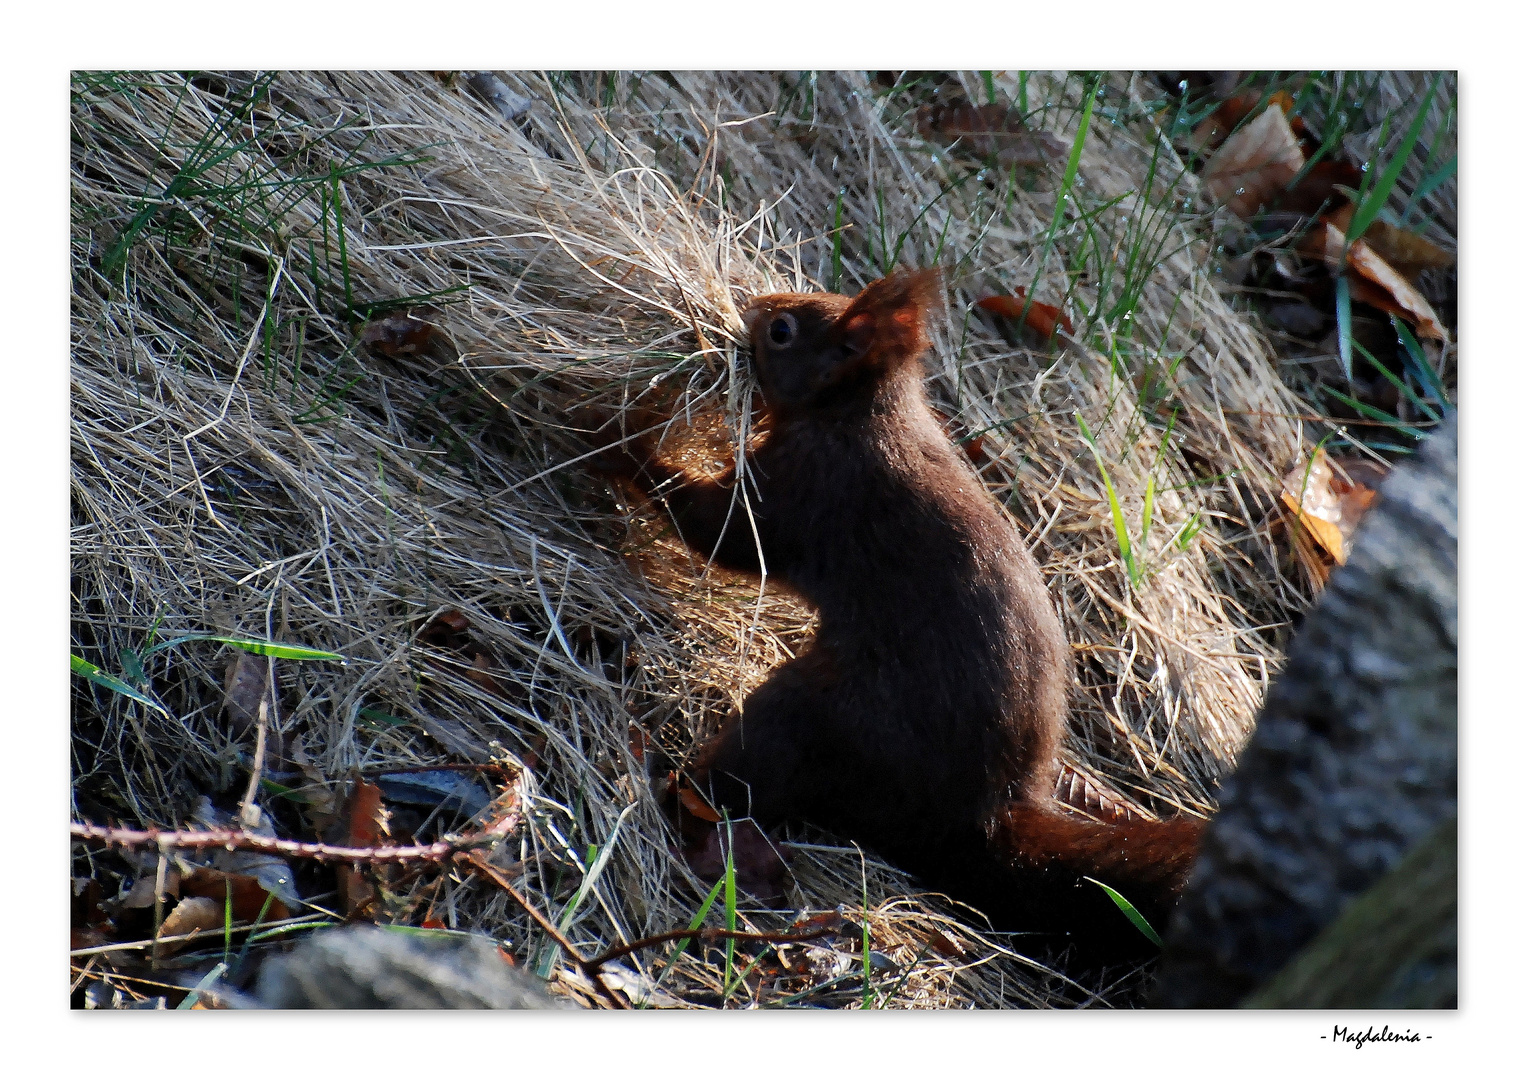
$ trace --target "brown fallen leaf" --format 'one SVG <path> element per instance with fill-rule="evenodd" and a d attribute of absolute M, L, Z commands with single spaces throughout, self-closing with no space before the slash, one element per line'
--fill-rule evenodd
<path fill-rule="evenodd" d="M 954 104 L 921 106 L 915 116 L 916 130 L 926 139 L 948 145 L 954 151 L 981 158 L 991 158 L 1003 165 L 1034 166 L 1066 160 L 1070 147 L 1052 133 L 1027 129 L 1016 113 L 1004 106 L 995 103 L 982 106 L 961 102 Z"/>
<path fill-rule="evenodd" d="M 1454 263 L 1455 257 L 1414 232 L 1398 228 L 1376 218 L 1366 229 L 1361 238 L 1386 262 L 1414 285 L 1423 270 L 1446 268 Z M 1349 205 L 1338 209 L 1326 216 L 1326 220 L 1345 235 L 1353 217 L 1353 208 Z"/>
<path fill-rule="evenodd" d="M 1210 149 L 1222 143 L 1238 125 L 1242 123 L 1263 100 L 1263 95 L 1256 91 L 1248 91 L 1228 98 L 1208 117 L 1196 127 L 1189 140 L 1190 146 L 1199 151 Z M 1287 115 L 1294 105 L 1293 97 L 1286 91 L 1277 91 L 1268 100 L 1268 105 L 1276 105 Z M 1293 129 L 1297 124 L 1303 130 L 1303 122 L 1296 118 L 1290 123 Z"/>
<path fill-rule="evenodd" d="M 419 632 L 417 640 L 445 649 L 461 649 L 466 647 L 468 642 L 465 638 L 470 629 L 470 622 L 465 614 L 455 609 L 445 609 L 430 619 Z"/>
<path fill-rule="evenodd" d="M 1447 343 L 1450 337 L 1428 302 L 1401 274 L 1392 267 L 1362 238 L 1347 244 L 1342 230 L 1324 218 L 1301 245 L 1303 251 L 1321 258 L 1335 271 L 1347 270 L 1351 274 L 1360 275 L 1389 295 L 1396 306 L 1391 310 L 1416 326 L 1418 335 Z"/>
<path fill-rule="evenodd" d="M 687 786 L 680 786 L 678 790 L 678 797 L 681 804 L 688 813 L 707 822 L 717 823 L 722 820 L 721 815 L 714 810 L 694 789 Z"/>
<path fill-rule="evenodd" d="M 640 764 L 645 761 L 647 749 L 651 744 L 651 740 L 646 731 L 634 723 L 628 723 L 628 746 L 635 761 Z"/>
<path fill-rule="evenodd" d="M 1279 210 L 1304 215 L 1314 215 L 1326 208 L 1348 205 L 1348 197 L 1342 189 L 1357 190 L 1362 181 L 1362 174 L 1358 167 L 1346 161 L 1323 160 L 1310 167 L 1304 176 L 1274 201 Z M 1351 214 L 1350 205 L 1346 211 Z"/>
<path fill-rule="evenodd" d="M 1071 320 L 1056 306 L 1035 301 L 1028 302 L 1026 309 L 1026 289 L 1018 287 L 1014 296 L 995 295 L 979 299 L 976 306 L 1005 318 L 1017 320 L 1022 318 L 1025 325 L 1046 339 L 1055 335 L 1058 326 L 1070 335 L 1073 331 Z"/>
<path fill-rule="evenodd" d="M 428 352 L 432 347 L 449 345 L 449 339 L 438 327 L 403 312 L 393 312 L 365 324 L 360 335 L 361 343 L 378 354 L 393 359 L 411 358 Z"/>
<path fill-rule="evenodd" d="M 156 956 L 164 956 L 180 951 L 189 941 L 161 941 L 166 938 L 221 929 L 224 922 L 224 905 L 210 898 L 197 896 L 182 898 L 163 921 L 158 932 L 154 949 Z"/>
<path fill-rule="evenodd" d="M 1308 463 L 1291 470 L 1283 479 L 1281 501 L 1294 512 L 1311 537 L 1339 564 L 1345 564 L 1351 549 L 1351 540 L 1360 520 L 1377 497 L 1374 489 L 1350 477 L 1345 477 L 1337 471 L 1323 449 L 1318 449 Z"/>
<path fill-rule="evenodd" d="M 231 658 L 225 670 L 225 708 L 239 734 L 257 720 L 259 703 L 269 692 L 275 662 L 273 658 L 258 655 L 239 649 Z"/>
<path fill-rule="evenodd" d="M 766 902 L 783 901 L 785 881 L 789 875 L 788 857 L 791 851 L 784 845 L 775 845 L 750 818 L 731 823 L 731 854 L 736 883 L 739 888 Z M 728 842 L 725 829 L 719 825 L 710 829 L 701 843 L 687 850 L 686 857 L 693 871 L 704 880 L 713 881 L 725 874 Z"/>
<path fill-rule="evenodd" d="M 936 929 L 930 929 L 926 935 L 926 942 L 933 951 L 946 958 L 957 958 L 965 955 L 966 949 L 956 940 Z"/>
<path fill-rule="evenodd" d="M 347 847 L 370 847 L 378 845 L 387 834 L 386 813 L 382 803 L 382 791 L 380 786 L 358 779 L 351 797 L 346 838 Z M 377 891 L 369 876 L 346 864 L 337 870 L 337 880 L 347 916 L 362 914 L 377 900 Z"/>
<path fill-rule="evenodd" d="M 285 903 L 278 897 L 267 892 L 258 879 L 250 875 L 224 871 L 208 867 L 199 867 L 182 880 L 182 895 L 207 898 L 217 903 L 221 912 L 230 900 L 234 922 L 251 923 L 264 913 L 262 921 L 267 923 L 288 918 L 290 913 Z"/>
<path fill-rule="evenodd" d="M 141 871 L 137 875 L 132 886 L 119 902 L 123 909 L 144 909 L 153 907 L 156 899 L 156 888 L 159 878 L 156 867 L 146 860 Z M 165 869 L 163 888 L 159 895 L 169 899 L 177 899 L 180 895 L 180 874 L 172 861 Z"/>
<path fill-rule="evenodd" d="M 1282 109 L 1272 103 L 1253 120 L 1231 135 L 1209 159 L 1201 175 L 1202 184 L 1213 200 L 1225 204 L 1238 218 L 1251 219 L 1264 205 L 1274 202 L 1299 173 L 1305 162 L 1304 153 Z"/>

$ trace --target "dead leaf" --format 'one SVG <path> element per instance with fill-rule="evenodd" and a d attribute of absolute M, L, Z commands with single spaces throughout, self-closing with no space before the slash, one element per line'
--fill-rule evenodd
<path fill-rule="evenodd" d="M 651 745 L 651 740 L 646 731 L 633 722 L 628 724 L 628 747 L 635 761 L 640 764 L 645 761 L 647 749 Z"/>
<path fill-rule="evenodd" d="M 1336 470 L 1323 449 L 1318 449 L 1307 465 L 1297 466 L 1284 477 L 1280 500 L 1292 511 L 1314 540 L 1339 564 L 1345 564 L 1351 549 L 1351 540 L 1359 522 L 1376 498 L 1376 491 L 1367 485 Z"/>
<path fill-rule="evenodd" d="M 486 653 L 478 652 L 473 657 L 472 666 L 463 671 L 464 676 L 489 693 L 503 696 L 503 687 L 491 671 L 493 664 L 492 658 Z"/>
<path fill-rule="evenodd" d="M 158 879 L 157 868 L 151 866 L 145 871 L 139 873 L 130 889 L 120 902 L 122 909 L 140 909 L 153 907 L 156 899 L 155 888 Z M 164 897 L 174 899 L 180 897 L 180 873 L 172 863 L 166 867 L 163 889 L 160 894 Z"/>
<path fill-rule="evenodd" d="M 1026 290 L 1021 287 L 1015 290 L 1015 297 L 996 295 L 979 299 L 976 306 L 1005 318 L 1017 320 L 1022 318 L 1025 325 L 1046 339 L 1055 335 L 1058 326 L 1070 335 L 1073 331 L 1073 326 L 1069 318 L 1056 306 L 1034 301 L 1029 302 L 1026 307 Z"/>
<path fill-rule="evenodd" d="M 766 902 L 782 901 L 789 870 L 787 859 L 790 850 L 784 845 L 773 844 L 752 819 L 742 819 L 731 824 L 731 854 L 736 883 L 739 888 Z M 695 873 L 704 880 L 714 881 L 725 873 L 727 842 L 726 831 L 721 825 L 710 829 L 702 842 L 686 852 L 687 860 Z"/>
<path fill-rule="evenodd" d="M 387 834 L 386 812 L 383 806 L 381 787 L 363 780 L 358 780 L 351 797 L 348 818 L 347 845 L 354 847 L 376 847 Z M 347 865 L 339 867 L 337 874 L 339 889 L 348 917 L 363 913 L 377 900 L 377 891 L 369 876 Z"/>
<path fill-rule="evenodd" d="M 1344 161 L 1323 160 L 1312 166 L 1301 179 L 1277 198 L 1276 205 L 1279 210 L 1305 215 L 1314 215 L 1325 209 L 1348 203 L 1348 197 L 1342 189 L 1357 190 L 1362 181 L 1362 174 L 1358 167 Z M 1351 207 L 1346 211 L 1351 214 Z"/>
<path fill-rule="evenodd" d="M 698 793 L 688 786 L 681 786 L 678 791 L 678 797 L 681 804 L 688 813 L 707 822 L 716 823 L 722 821 L 721 817 Z"/>
<path fill-rule="evenodd" d="M 403 312 L 394 312 L 367 323 L 361 331 L 360 340 L 363 345 L 380 355 L 396 360 L 418 356 L 427 352 L 435 345 L 449 345 L 449 339 L 438 327 Z"/>
<path fill-rule="evenodd" d="M 1282 109 L 1273 103 L 1250 122 L 1227 138 L 1206 164 L 1201 177 L 1205 189 L 1216 202 L 1223 202 L 1238 218 L 1249 219 L 1263 206 L 1276 200 L 1299 173 L 1305 162 L 1304 153 Z"/>
<path fill-rule="evenodd" d="M 1189 141 L 1193 149 L 1203 151 L 1219 145 L 1230 135 L 1263 100 L 1263 95 L 1256 91 L 1249 91 L 1229 97 L 1208 117 L 1196 127 Z M 1270 106 L 1277 105 L 1286 116 L 1294 104 L 1292 96 L 1286 91 L 1279 91 L 1271 95 L 1268 102 Z M 1303 128 L 1303 123 L 1296 117 L 1294 122 Z"/>
<path fill-rule="evenodd" d="M 269 692 L 275 659 L 250 653 L 241 649 L 230 659 L 225 672 L 225 707 L 230 718 L 241 731 L 257 721 L 259 703 Z"/>
<path fill-rule="evenodd" d="M 926 139 L 948 145 L 951 150 L 980 158 L 990 158 L 1003 165 L 1036 166 L 1068 159 L 1070 147 L 1052 133 L 1027 129 L 1015 112 L 996 103 L 977 107 L 966 101 L 954 104 L 921 106 L 917 111 L 915 121 L 918 132 Z"/>
<path fill-rule="evenodd" d="M 165 918 L 155 940 L 220 929 L 224 923 L 224 905 L 207 897 L 184 897 Z M 157 943 L 154 950 L 156 955 L 168 955 L 178 951 L 190 942 L 177 941 Z"/>
<path fill-rule="evenodd" d="M 1366 229 L 1361 238 L 1386 262 L 1414 285 L 1422 272 L 1428 269 L 1444 269 L 1454 264 L 1454 256 L 1414 232 L 1398 228 L 1376 218 Z M 1345 206 L 1326 216 L 1325 220 L 1345 235 L 1353 217 L 1353 207 Z"/>
<path fill-rule="evenodd" d="M 819 930 L 828 930 L 835 934 L 842 932 L 846 919 L 842 912 L 835 910 L 808 916 L 804 914 L 794 920 L 787 932 L 797 935 Z"/>
<path fill-rule="evenodd" d="M 418 641 L 444 649 L 461 650 L 469 645 L 470 621 L 464 613 L 455 609 L 447 609 L 440 612 L 427 621 L 418 634 Z"/>
<path fill-rule="evenodd" d="M 947 958 L 956 958 L 965 955 L 966 950 L 955 940 L 936 929 L 927 931 L 926 940 L 931 949 L 940 955 Z"/>
<path fill-rule="evenodd" d="M 185 877 L 182 883 L 182 893 L 186 896 L 203 897 L 216 902 L 220 912 L 231 899 L 232 917 L 235 922 L 252 923 L 264 913 L 263 922 L 271 922 L 290 918 L 290 911 L 280 897 L 272 893 L 254 876 L 220 870 L 201 866 Z"/>
<path fill-rule="evenodd" d="M 1403 276 L 1392 267 L 1362 238 L 1347 245 L 1343 231 L 1326 218 L 1302 244 L 1302 250 L 1321 258 L 1335 271 L 1346 269 L 1351 277 L 1356 273 L 1387 293 L 1396 307 L 1390 309 L 1416 326 L 1418 335 L 1447 343 L 1450 337 L 1428 302 Z"/>

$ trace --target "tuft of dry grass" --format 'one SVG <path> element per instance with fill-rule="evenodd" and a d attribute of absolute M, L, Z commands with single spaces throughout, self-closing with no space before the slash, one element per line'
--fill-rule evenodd
<path fill-rule="evenodd" d="M 633 728 L 680 757 L 811 635 L 811 615 L 791 598 L 707 569 L 646 507 L 627 507 L 582 465 L 579 409 L 671 402 L 674 439 L 697 427 L 746 440 L 752 388 L 737 310 L 755 292 L 832 286 L 850 293 L 897 264 L 944 266 L 952 318 L 936 335 L 929 388 L 957 432 L 980 434 L 980 475 L 1028 532 L 1078 655 L 1066 763 L 1140 813 L 1209 812 L 1279 660 L 1279 632 L 1311 595 L 1273 535 L 1279 479 L 1301 452 L 1304 435 L 1264 340 L 1217 292 L 1207 270 L 1211 218 L 1133 78 L 1115 76 L 1102 90 L 1116 110 L 1090 127 L 1060 229 L 1047 241 L 1062 169 L 997 170 L 919 137 L 914 110 L 939 96 L 987 94 L 980 78 L 890 86 L 862 74 L 498 75 L 508 99 L 533 103 L 511 120 L 461 78 L 422 73 L 235 75 L 79 75 L 73 83 L 72 592 L 75 652 L 111 671 L 153 639 L 204 631 L 287 641 L 343 653 L 347 664 L 279 663 L 279 735 L 301 796 L 330 803 L 358 772 L 501 757 L 521 768 L 528 827 L 494 856 L 554 918 L 584 875 L 591 845 L 613 853 L 567 933 L 589 953 L 689 922 L 707 890 L 671 852 Z M 156 652 L 144 671 L 168 718 L 80 681 L 74 698 L 75 813 L 169 826 L 186 820 L 199 794 L 237 801 L 247 780 L 254 737 L 224 718 L 224 654 L 207 642 Z M 813 911 L 846 905 L 896 967 L 876 980 L 888 1008 L 1110 1003 L 1131 983 L 1080 989 L 1023 958 L 1024 940 L 981 932 L 971 917 L 837 839 L 802 831 L 792 902 Z M 480 882 L 447 875 L 420 881 L 392 914 L 493 932 L 583 1000 L 596 1001 L 538 940 L 528 917 Z M 1079 314 L 1072 340 L 1032 343 L 973 308 L 977 298 L 1018 286 Z M 993 93 L 1051 103 L 1033 121 L 1070 145 L 1082 116 L 1079 78 L 997 76 Z M 364 325 L 407 311 L 436 328 L 423 349 L 368 349 Z M 687 953 L 661 983 L 676 1000 L 722 994 L 719 971 Z M 1135 573 L 1123 561 L 1103 480 L 1076 418 L 1092 432 L 1134 543 Z M 1160 221 L 1160 246 L 1138 252 L 1117 222 Z M 638 985 L 654 985 L 663 950 L 625 961 Z M 466 617 L 459 648 L 426 629 L 449 611 Z M 933 930 L 963 943 L 963 957 L 929 951 Z M 745 907 L 741 926 L 781 926 L 772 912 Z M 769 1004 L 789 996 L 764 985 L 736 993 Z"/>

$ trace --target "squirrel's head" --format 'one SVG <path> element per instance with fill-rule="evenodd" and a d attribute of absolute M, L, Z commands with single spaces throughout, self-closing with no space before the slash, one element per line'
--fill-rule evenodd
<path fill-rule="evenodd" d="M 853 299 L 835 294 L 768 294 L 751 299 L 742 312 L 753 345 L 755 364 L 766 400 L 773 408 L 798 409 L 827 403 L 917 361 L 928 348 L 927 318 L 943 301 L 938 269 L 899 272 L 872 283 Z"/>

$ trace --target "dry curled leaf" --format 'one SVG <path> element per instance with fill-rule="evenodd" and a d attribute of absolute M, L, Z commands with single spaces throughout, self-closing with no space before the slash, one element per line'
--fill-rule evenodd
<path fill-rule="evenodd" d="M 1415 283 L 1423 271 L 1430 269 L 1442 269 L 1452 265 L 1455 260 L 1452 254 L 1438 247 L 1418 234 L 1376 219 L 1365 230 L 1361 238 L 1372 248 L 1375 253 L 1410 282 Z M 1353 216 L 1353 207 L 1345 206 L 1326 216 L 1325 220 L 1345 235 Z"/>
<path fill-rule="evenodd" d="M 426 353 L 434 346 L 449 345 L 449 340 L 443 332 L 433 325 L 406 313 L 394 312 L 365 324 L 360 335 L 361 343 L 376 353 L 394 360 L 413 357 Z"/>
<path fill-rule="evenodd" d="M 1047 339 L 1055 335 L 1058 326 L 1068 334 L 1073 333 L 1073 325 L 1068 317 L 1056 306 L 1035 301 L 1026 302 L 1026 290 L 1021 287 L 1016 289 L 1014 296 L 995 295 L 979 299 L 976 306 L 1001 317 L 1016 320 L 1022 319 L 1025 325 Z"/>
<path fill-rule="evenodd" d="M 257 721 L 259 702 L 269 693 L 275 660 L 271 658 L 236 649 L 225 670 L 225 707 L 237 730 L 241 731 Z"/>
<path fill-rule="evenodd" d="M 514 92 L 498 77 L 489 72 L 479 72 L 472 75 L 466 80 L 469 88 L 483 100 L 494 107 L 506 123 L 510 123 L 525 115 L 534 104 L 534 99 Z"/>
<path fill-rule="evenodd" d="M 1205 189 L 1216 202 L 1223 202 L 1238 218 L 1249 219 L 1264 206 L 1277 200 L 1305 164 L 1304 153 L 1282 109 L 1275 104 L 1266 108 L 1253 120 L 1227 138 L 1206 164 L 1201 177 Z"/>
<path fill-rule="evenodd" d="M 156 867 L 151 864 L 145 866 L 138 874 L 132 886 L 119 902 L 123 909 L 144 909 L 153 907 L 156 899 L 156 888 L 160 880 Z M 166 867 L 162 886 L 157 895 L 170 899 L 177 899 L 180 895 L 180 873 L 172 863 Z"/>
<path fill-rule="evenodd" d="M 1196 127 L 1189 140 L 1190 145 L 1193 149 L 1201 151 L 1214 148 L 1222 143 L 1258 106 L 1263 100 L 1262 93 L 1249 91 L 1229 97 L 1208 117 Z M 1286 91 L 1278 91 L 1269 97 L 1267 105 L 1276 106 L 1287 116 L 1294 103 L 1292 96 Z M 1298 124 L 1301 130 L 1297 134 L 1303 133 L 1303 122 L 1296 118 L 1291 123 L 1292 130 Z"/>
<path fill-rule="evenodd" d="M 788 859 L 791 853 L 787 846 L 774 844 L 750 818 L 732 822 L 730 829 L 730 850 L 736 883 L 739 888 L 766 902 L 783 901 L 786 881 L 789 875 Z M 729 844 L 728 829 L 718 824 L 708 830 L 702 841 L 686 850 L 686 857 L 693 871 L 704 880 L 713 881 L 725 874 Z"/>
<path fill-rule="evenodd" d="M 694 790 L 686 785 L 678 788 L 678 799 L 686 811 L 695 817 L 708 822 L 717 823 L 722 820 L 720 815 Z"/>
<path fill-rule="evenodd" d="M 1352 477 L 1341 475 L 1323 449 L 1318 449 L 1309 462 L 1290 471 L 1283 480 L 1281 500 L 1292 511 L 1309 534 L 1338 564 L 1344 564 L 1351 549 L 1351 540 L 1359 522 L 1376 497 L 1375 490 Z"/>
<path fill-rule="evenodd" d="M 1302 244 L 1303 250 L 1323 259 L 1335 272 L 1346 270 L 1350 277 L 1360 276 L 1387 295 L 1394 307 L 1385 307 L 1416 326 L 1418 335 L 1443 342 L 1449 341 L 1448 334 L 1425 298 L 1362 238 L 1347 244 L 1343 231 L 1330 220 L 1324 218 Z"/>
<path fill-rule="evenodd" d="M 965 948 L 956 940 L 936 929 L 930 929 L 926 935 L 926 941 L 929 947 L 940 956 L 953 959 L 964 956 L 966 952 Z"/>
<path fill-rule="evenodd" d="M 188 943 L 179 941 L 163 942 L 161 939 L 220 929 L 224 922 L 224 904 L 207 897 L 196 896 L 182 898 L 165 918 L 155 939 L 162 941 L 154 947 L 156 955 L 167 955 L 178 951 Z"/>
<path fill-rule="evenodd" d="M 1345 161 L 1323 160 L 1312 165 L 1302 177 L 1276 199 L 1277 209 L 1303 215 L 1315 215 L 1325 208 L 1347 204 L 1348 196 L 1343 189 L 1357 190 L 1362 181 L 1362 173 L 1357 166 Z M 1351 214 L 1350 206 L 1346 211 Z"/>
<path fill-rule="evenodd" d="M 651 740 L 646 731 L 634 723 L 628 723 L 628 747 L 635 761 L 640 764 L 645 761 L 647 750 L 651 744 Z"/>
<path fill-rule="evenodd" d="M 381 787 L 363 780 L 358 780 L 351 797 L 348 818 L 346 845 L 354 847 L 370 847 L 378 845 L 387 834 L 387 813 L 383 806 Z M 377 892 L 368 875 L 350 866 L 341 866 L 337 873 L 340 894 L 345 903 L 346 915 L 353 916 L 364 913 L 376 900 Z"/>
<path fill-rule="evenodd" d="M 1001 105 L 975 106 L 967 102 L 946 105 L 925 105 L 918 109 L 915 122 L 918 131 L 924 138 L 948 145 L 954 151 L 985 159 L 990 158 L 1003 165 L 1033 166 L 1066 160 L 1069 147 L 1052 133 L 1027 129 L 1015 112 Z"/>
<path fill-rule="evenodd" d="M 248 874 L 229 872 L 208 867 L 198 867 L 184 878 L 181 889 L 185 896 L 204 897 L 217 903 L 221 912 L 230 902 L 232 919 L 240 923 L 253 923 L 257 918 L 266 923 L 287 919 L 290 914 L 288 907 L 279 897 L 268 891 L 258 878 Z"/>

